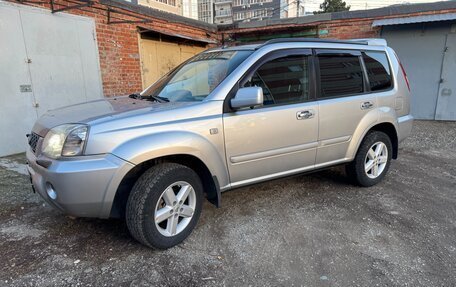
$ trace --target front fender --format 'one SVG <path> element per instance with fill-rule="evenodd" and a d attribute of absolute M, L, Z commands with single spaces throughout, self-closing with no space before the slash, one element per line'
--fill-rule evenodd
<path fill-rule="evenodd" d="M 356 154 L 361 143 L 368 131 L 378 124 L 383 123 L 390 123 L 394 126 L 397 132 L 397 116 L 395 110 L 391 108 L 387 107 L 381 107 L 367 113 L 362 119 L 359 123 L 353 135 L 353 139 L 350 143 L 348 150 L 347 148 L 346 159 L 353 160 Z"/>
<path fill-rule="evenodd" d="M 218 148 L 215 144 L 198 134 L 186 131 L 170 131 L 141 136 L 128 141 L 115 148 L 112 153 L 117 156 L 136 165 L 149 160 L 165 156 L 176 155 L 188 155 L 195 156 L 203 162 L 209 170 L 213 176 L 216 176 L 221 186 L 229 185 L 229 178 L 227 173 L 226 164 L 223 156 L 223 146 Z"/>

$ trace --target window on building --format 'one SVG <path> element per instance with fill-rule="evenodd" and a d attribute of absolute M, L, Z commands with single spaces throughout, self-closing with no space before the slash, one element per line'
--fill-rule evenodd
<path fill-rule="evenodd" d="M 388 89 L 391 87 L 392 83 L 391 73 L 386 55 L 384 52 L 377 52 L 370 51 L 362 53 L 364 62 L 366 67 L 366 71 L 368 76 L 371 91 L 379 91 Z"/>
<path fill-rule="evenodd" d="M 338 54 L 322 54 L 318 56 L 320 72 L 320 80 L 321 90 L 320 97 L 333 97 L 357 94 L 363 92 L 363 74 L 360 62 L 358 56 L 350 54 Z"/>
<path fill-rule="evenodd" d="M 173 6 L 176 6 L 176 0 L 155 0 L 155 1 L 166 4 Z"/>
<path fill-rule="evenodd" d="M 309 88 L 308 57 L 299 55 L 297 56 L 291 56 L 275 59 L 261 66 L 244 86 L 257 86 L 263 88 L 264 100 L 264 105 L 279 104 L 289 104 L 307 101 L 309 98 Z"/>

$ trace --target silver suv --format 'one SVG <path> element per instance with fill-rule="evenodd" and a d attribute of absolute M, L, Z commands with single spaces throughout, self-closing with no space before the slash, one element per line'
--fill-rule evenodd
<path fill-rule="evenodd" d="M 311 39 L 279 39 L 260 44 L 208 50 L 186 61 L 139 94 L 95 101 L 51 111 L 38 120 L 28 138 L 29 146 L 27 151 L 28 167 L 35 190 L 52 206 L 74 216 L 103 218 L 124 217 L 132 236 L 147 246 L 164 249 L 180 243 L 191 233 L 199 218 L 204 197 L 220 207 L 221 192 L 259 182 L 345 163 L 348 176 L 359 186 L 371 186 L 381 181 L 387 173 L 391 160 L 398 157 L 398 145 L 411 131 L 413 119 L 410 113 L 410 90 L 405 72 L 394 52 L 383 39 L 371 39 L 344 41 Z"/>

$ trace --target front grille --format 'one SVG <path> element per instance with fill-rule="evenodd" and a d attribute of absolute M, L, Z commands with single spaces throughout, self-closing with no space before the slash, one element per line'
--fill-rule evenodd
<path fill-rule="evenodd" d="M 36 153 L 36 150 L 38 142 L 40 138 L 41 137 L 37 134 L 33 132 L 28 136 L 28 143 L 34 153 Z"/>

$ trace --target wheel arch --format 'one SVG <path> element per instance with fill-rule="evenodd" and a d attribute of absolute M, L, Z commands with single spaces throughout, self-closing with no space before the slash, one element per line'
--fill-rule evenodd
<path fill-rule="evenodd" d="M 362 142 L 367 134 L 371 131 L 378 131 L 383 132 L 387 134 L 391 140 L 393 148 L 392 158 L 397 160 L 398 154 L 398 138 L 396 126 L 391 122 L 386 121 L 382 122 L 373 124 L 366 129 L 364 131 L 361 137 L 359 137 L 358 141 L 351 143 L 351 147 L 349 149 L 349 153 L 348 158 L 353 159 L 358 151 L 360 147 Z"/>
<path fill-rule="evenodd" d="M 223 145 L 216 140 L 211 141 L 199 134 L 189 131 L 175 130 L 150 134 L 138 137 L 124 143 L 113 150 L 113 154 L 135 165 L 122 179 L 119 185 L 110 193 L 105 201 L 112 203 L 110 216 L 115 217 L 122 213 L 123 201 L 127 202 L 125 196 L 128 195 L 134 183 L 145 170 L 155 164 L 168 161 L 185 165 L 195 170 L 201 178 L 205 192 L 208 196 L 209 201 L 213 203 L 217 206 L 220 206 L 220 186 L 225 186 L 229 184 L 229 179 L 224 156 Z"/>
<path fill-rule="evenodd" d="M 155 158 L 149 159 L 138 164 L 126 174 L 120 183 L 116 191 L 111 209 L 110 216 L 112 218 L 120 218 L 124 216 L 127 201 L 134 184 L 144 172 L 153 166 L 161 163 L 170 162 L 184 165 L 190 168 L 196 172 L 200 178 L 203 185 L 204 192 L 208 201 L 215 205 L 216 207 L 220 207 L 221 201 L 220 186 L 217 177 L 211 173 L 209 169 L 203 161 L 194 155 L 188 154 L 175 154 L 173 155 L 167 155 Z"/>
<path fill-rule="evenodd" d="M 371 128 L 368 132 L 371 131 L 378 131 L 383 132 L 388 135 L 390 139 L 392 144 L 393 150 L 392 158 L 397 160 L 398 154 L 398 137 L 396 128 L 392 123 L 388 122 L 384 122 L 376 125 Z"/>

